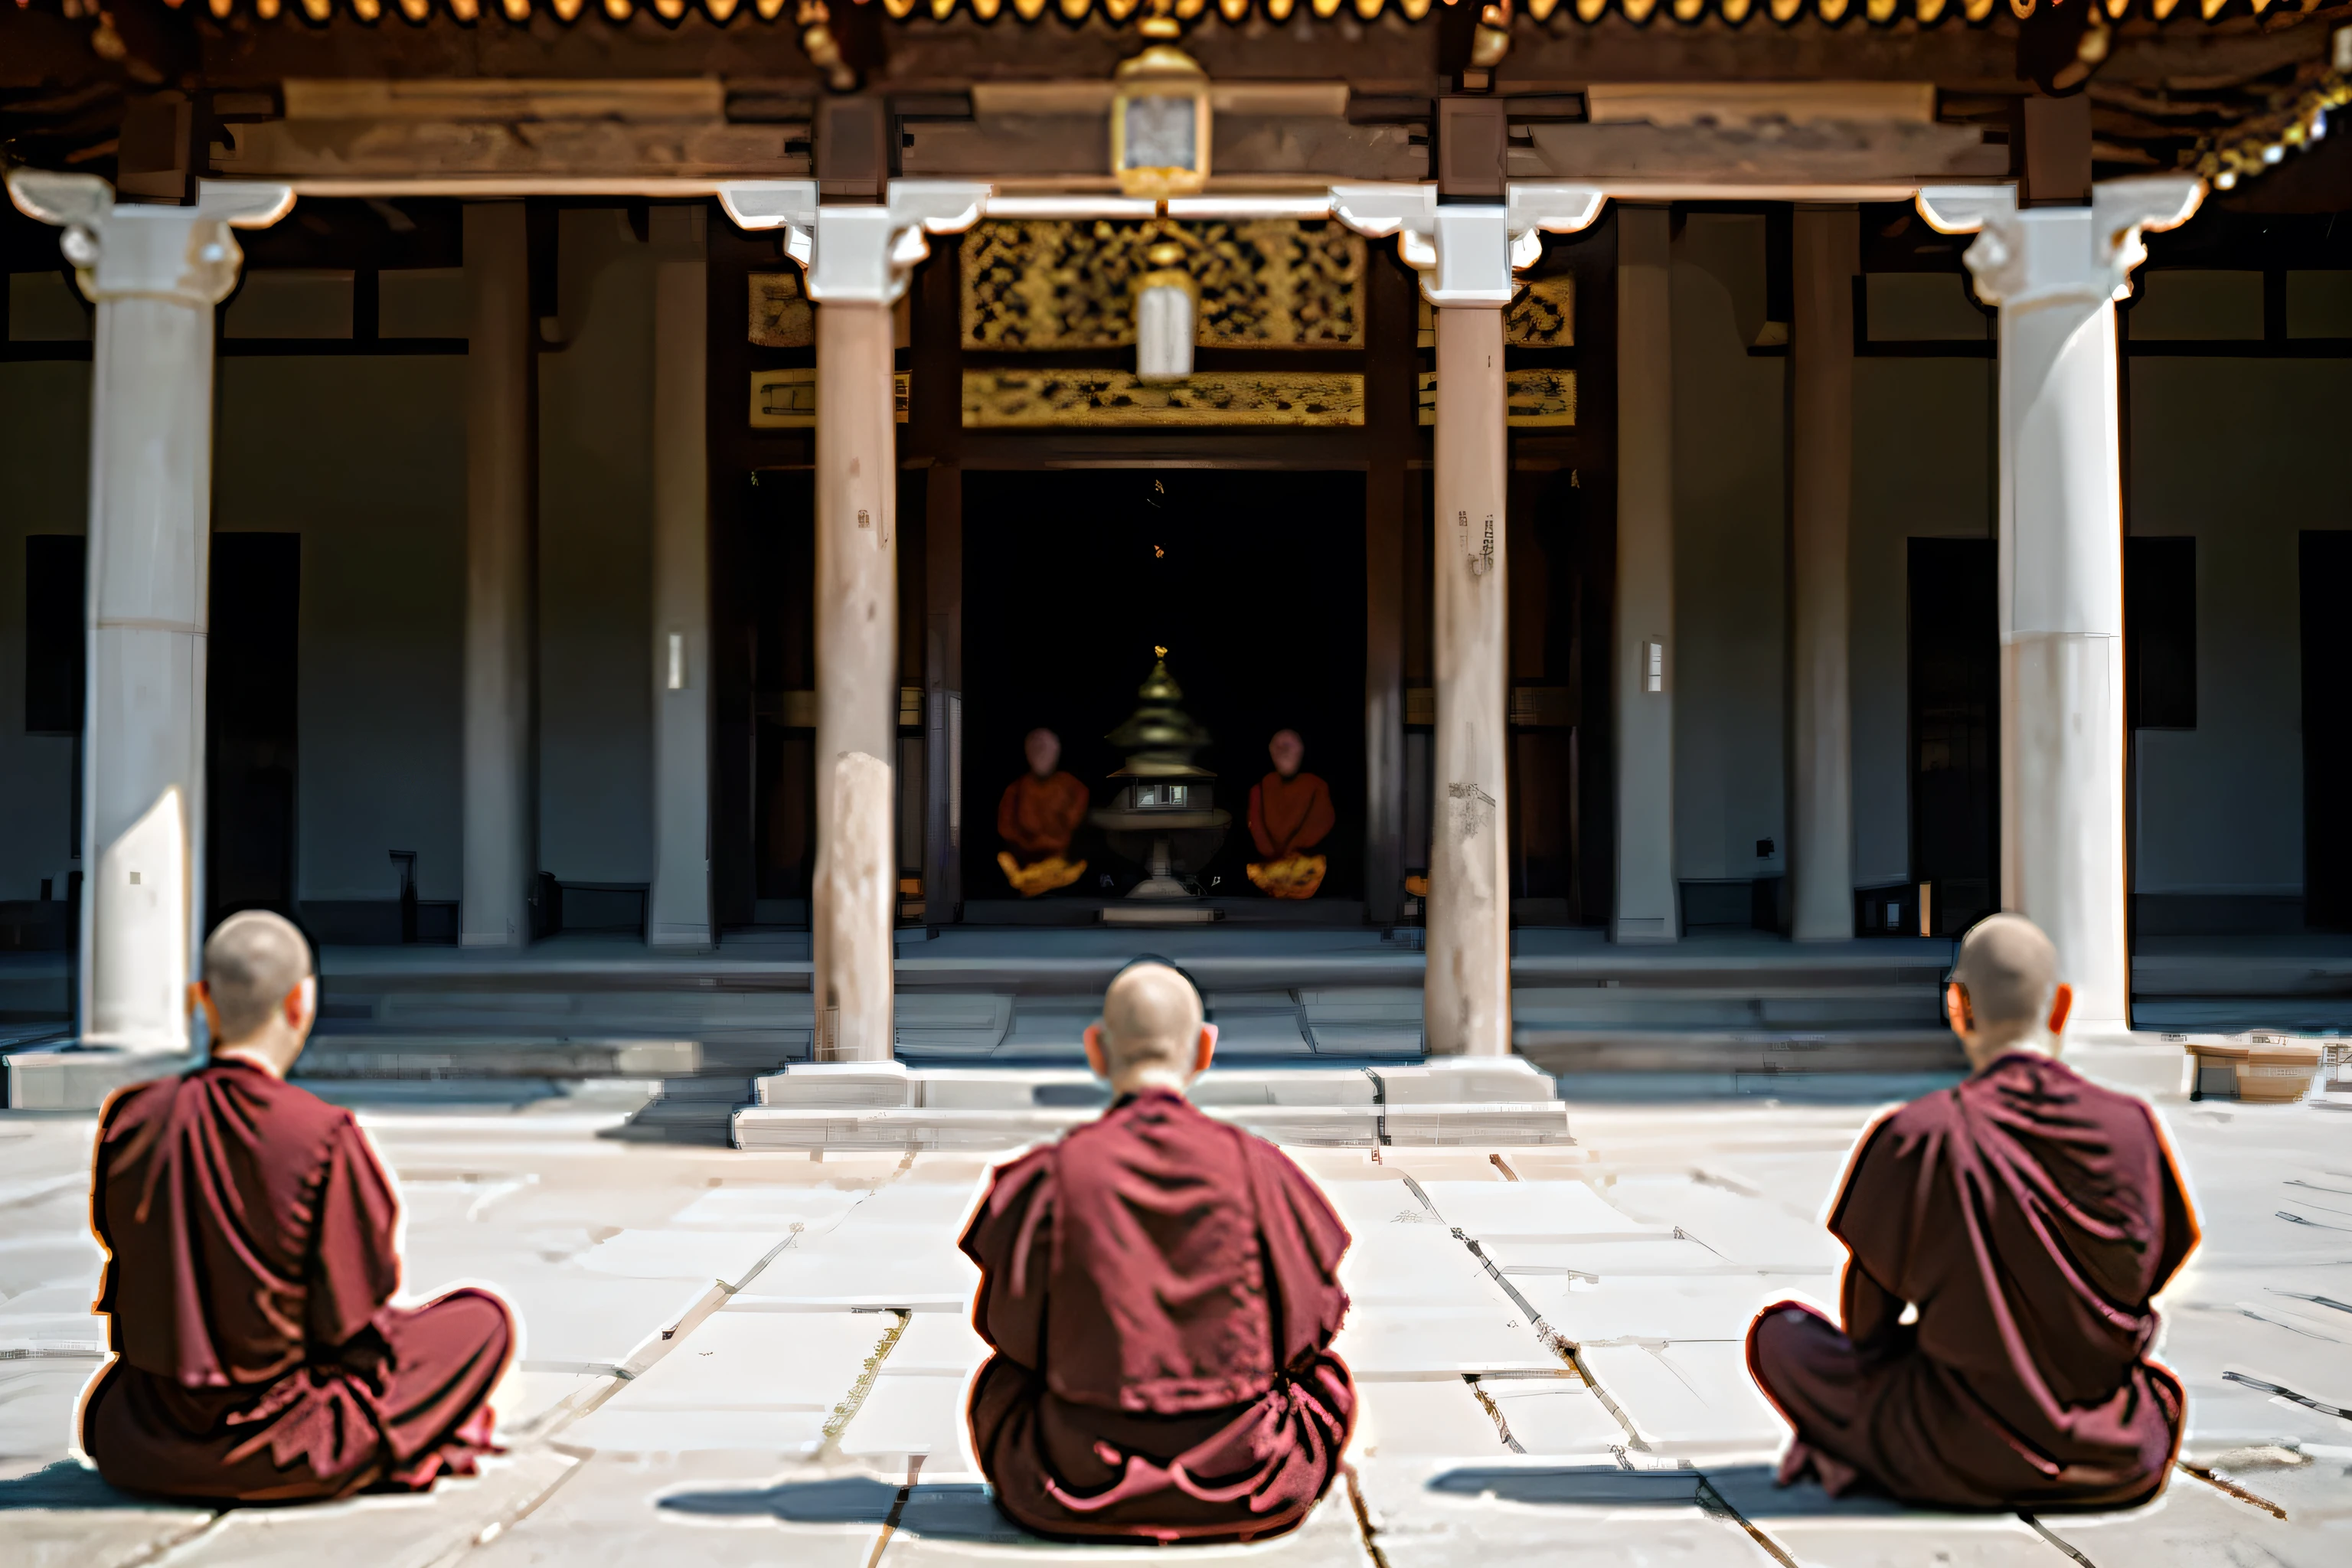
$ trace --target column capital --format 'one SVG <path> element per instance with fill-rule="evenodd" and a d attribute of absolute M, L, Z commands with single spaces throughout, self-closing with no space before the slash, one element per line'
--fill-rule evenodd
<path fill-rule="evenodd" d="M 2020 208 L 2011 184 L 1927 187 L 1917 193 L 1916 205 L 1924 219 L 1939 232 L 1979 236 L 1963 257 L 1987 304 L 2013 307 L 2072 299 L 2092 303 L 2120 300 L 2129 293 L 2131 272 L 2147 258 L 2142 234 L 2176 227 L 2194 215 L 2205 193 L 2204 182 L 2187 174 L 2126 177 L 2097 184 L 2091 206 Z"/>
<path fill-rule="evenodd" d="M 885 204 L 821 205 L 815 181 L 742 182 L 722 186 L 719 199 L 731 218 L 744 230 L 785 229 L 787 252 L 805 268 L 810 299 L 818 303 L 895 304 L 905 292 L 913 267 L 929 254 L 926 236 L 964 231 L 983 214 L 992 187 L 980 182 L 892 180 Z"/>
<path fill-rule="evenodd" d="M 1542 232 L 1572 233 L 1586 227 L 1598 215 L 1606 196 L 1598 187 L 1551 184 L 1511 184 L 1503 204 L 1441 204 L 1434 183 L 1337 184 L 1330 187 L 1333 215 L 1342 223 L 1370 238 L 1399 235 L 1400 258 L 1422 273 L 1423 295 L 1437 307 L 1507 308 L 1515 291 L 1513 274 L 1540 258 Z"/>
<path fill-rule="evenodd" d="M 289 211 L 295 200 L 291 186 L 278 184 L 201 181 L 194 205 L 118 204 L 113 188 L 96 176 L 25 169 L 9 172 L 6 184 L 12 202 L 26 216 L 65 229 L 60 248 L 76 268 L 82 293 L 92 300 L 127 297 L 161 298 L 202 310 L 216 304 L 233 290 L 243 255 L 230 230 L 269 226 Z"/>

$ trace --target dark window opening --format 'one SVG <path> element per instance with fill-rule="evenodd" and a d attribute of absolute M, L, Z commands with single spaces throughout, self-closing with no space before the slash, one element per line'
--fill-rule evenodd
<path fill-rule="evenodd" d="M 25 703 L 27 733 L 79 735 L 83 728 L 85 670 L 85 541 L 82 535 L 32 535 L 26 537 Z"/>
<path fill-rule="evenodd" d="M 2128 538 L 2125 552 L 2125 605 L 2127 709 L 2131 728 L 2192 730 L 2197 727 L 2195 542 L 2193 538 Z"/>

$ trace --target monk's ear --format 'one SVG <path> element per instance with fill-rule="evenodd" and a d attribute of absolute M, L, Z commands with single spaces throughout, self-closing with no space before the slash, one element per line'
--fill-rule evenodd
<path fill-rule="evenodd" d="M 2071 1011 L 2074 996 L 2071 985 L 2061 982 L 2056 987 L 2053 994 L 2052 1010 L 2048 1021 L 2048 1031 L 2053 1037 L 2062 1034 Z"/>
<path fill-rule="evenodd" d="M 1084 1047 L 1090 1069 L 1096 1076 L 1108 1079 L 1109 1075 L 1101 1037 L 1100 1024 L 1087 1026 L 1083 1034 Z"/>
<path fill-rule="evenodd" d="M 1975 1027 L 1970 1002 L 1965 986 L 1958 981 L 1948 983 L 1946 991 L 1946 1010 L 1950 1026 L 1956 1032 L 1965 1034 L 1973 1032 Z"/>
<path fill-rule="evenodd" d="M 1213 1024 L 1204 1022 L 1199 1040 L 1193 1069 L 1194 1077 L 1206 1072 L 1212 1064 L 1219 1028 Z"/>

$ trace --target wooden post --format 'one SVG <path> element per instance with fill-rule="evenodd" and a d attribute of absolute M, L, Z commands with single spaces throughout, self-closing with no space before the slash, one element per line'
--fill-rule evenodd
<path fill-rule="evenodd" d="M 1612 937 L 1618 942 L 1672 942 L 1679 938 L 1678 890 L 1674 862 L 1674 695 L 1677 676 L 1674 638 L 1674 542 L 1669 213 L 1664 207 L 1621 207 L 1618 216 L 1618 537 L 1615 611 L 1615 745 L 1617 770 L 1617 869 Z"/>
<path fill-rule="evenodd" d="M 1507 459 L 1503 310 L 1472 304 L 1436 309 L 1437 408 L 1433 627 L 1435 700 L 1433 831 L 1428 920 L 1424 1016 L 1432 1055 L 1502 1055 L 1510 1052 L 1509 923 L 1507 870 L 1507 567 L 1504 518 Z"/>
<path fill-rule="evenodd" d="M 1853 936 L 1851 705 L 1849 683 L 1850 605 L 1848 571 L 1853 450 L 1853 279 L 1858 268 L 1858 211 L 1848 207 L 1800 207 L 1793 217 L 1793 395 L 1791 401 L 1791 515 L 1792 797 L 1789 826 L 1791 934 L 1798 941 L 1847 940 Z"/>
<path fill-rule="evenodd" d="M 816 306 L 817 379 L 815 599 L 818 858 L 813 889 L 813 966 L 818 1060 L 887 1060 L 893 1053 L 892 922 L 897 863 L 890 781 L 897 743 L 898 653 L 895 494 L 897 482 L 892 313 L 888 304 L 845 301 Z M 855 802 L 835 799 L 846 784 L 862 797 Z M 887 890 L 877 898 L 869 885 L 878 879 Z M 861 798 L 878 790 L 878 803 Z"/>

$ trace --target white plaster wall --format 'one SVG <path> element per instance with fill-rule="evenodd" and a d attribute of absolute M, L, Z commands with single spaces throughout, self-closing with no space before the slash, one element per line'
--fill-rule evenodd
<path fill-rule="evenodd" d="M 651 449 L 652 305 L 656 248 L 636 241 L 622 210 L 564 211 L 558 242 L 563 352 L 541 355 L 539 536 L 540 733 L 540 867 L 564 882 L 648 882 L 651 876 L 651 698 L 645 657 L 651 635 Z"/>
<path fill-rule="evenodd" d="M 1744 316 L 1761 316 L 1764 220 L 1759 216 L 1691 213 L 1675 245 L 1673 278 L 1676 641 L 1670 678 L 1675 681 L 1675 874 L 1681 880 L 1776 877 L 1786 864 L 1784 742 L 1786 530 L 1784 425 L 1786 359 L 1748 355 L 1740 328 Z M 1759 860 L 1754 847 L 1762 837 L 1773 840 L 1776 854 Z"/>
<path fill-rule="evenodd" d="M 2352 395 L 2352 361 L 2143 357 L 2132 360 L 2130 519 L 2134 534 L 2197 537 L 2198 729 L 2189 731 L 2140 731 L 2137 777 L 2140 836 L 2136 887 L 2138 893 L 2297 894 L 2304 887 L 2298 533 L 2304 529 L 2352 529 L 2352 508 L 2334 447 L 2315 439 L 2312 420 Z"/>
<path fill-rule="evenodd" d="M 90 366 L 81 362 L 0 363 L 0 900 L 36 899 L 43 878 L 53 879 L 53 897 L 65 898 L 67 875 L 79 865 L 70 843 L 73 742 L 71 738 L 25 733 L 26 535 L 82 532 L 86 530 Z"/>
<path fill-rule="evenodd" d="M 1907 540 L 1913 537 L 1989 537 L 1992 531 L 1992 361 L 1989 359 L 1857 357 L 1854 363 L 1853 510 L 1850 542 L 1854 847 L 1853 875 L 1858 888 L 1909 879 L 1909 808 L 1907 759 Z"/>
<path fill-rule="evenodd" d="M 307 900 L 391 900 L 399 887 L 389 849 L 415 849 L 421 898 L 455 900 L 460 890 L 460 690 L 464 580 L 464 360 L 458 356 L 224 358 L 218 385 L 214 520 L 215 531 L 294 531 L 303 535 L 299 624 L 298 859 L 299 897 Z"/>

